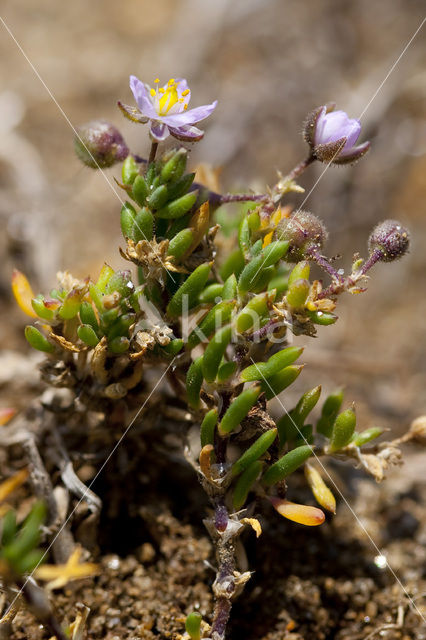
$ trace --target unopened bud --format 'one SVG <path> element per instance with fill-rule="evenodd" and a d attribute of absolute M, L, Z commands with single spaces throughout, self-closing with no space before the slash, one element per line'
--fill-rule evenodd
<path fill-rule="evenodd" d="M 95 169 L 111 167 L 116 163 L 125 159 L 129 155 L 129 150 L 119 130 L 113 125 L 106 121 L 101 120 L 97 121 L 92 121 L 82 126 L 77 129 L 77 134 L 74 139 L 74 145 L 77 156 L 85 165 Z"/>
<path fill-rule="evenodd" d="M 387 220 L 378 224 L 373 230 L 369 238 L 369 248 L 370 252 L 379 251 L 381 255 L 379 260 L 386 262 L 390 262 L 403 256 L 408 251 L 410 239 L 408 230 L 395 220 Z"/>
<path fill-rule="evenodd" d="M 335 104 L 331 103 L 314 110 L 307 118 L 304 129 L 304 137 L 309 146 L 314 157 L 321 162 L 339 164 L 353 164 L 367 152 L 370 146 L 369 142 L 355 145 L 361 132 L 361 125 L 359 120 L 349 118 L 345 112 L 340 110 L 335 111 Z"/>
<path fill-rule="evenodd" d="M 426 415 L 422 415 L 414 420 L 411 424 L 409 432 L 411 435 L 412 439 L 416 441 L 421 444 L 426 445 Z"/>
<path fill-rule="evenodd" d="M 312 213 L 303 211 L 297 211 L 289 218 L 283 218 L 278 225 L 275 233 L 277 239 L 289 241 L 289 248 L 285 259 L 290 262 L 297 262 L 304 259 L 306 254 L 309 249 L 321 250 L 327 239 L 328 233 L 322 221 Z"/>

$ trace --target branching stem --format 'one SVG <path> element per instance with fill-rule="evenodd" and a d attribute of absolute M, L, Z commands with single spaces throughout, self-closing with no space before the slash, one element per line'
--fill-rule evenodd
<path fill-rule="evenodd" d="M 344 278 L 323 255 L 321 255 L 319 251 L 313 247 L 310 247 L 306 252 L 307 256 L 313 260 L 316 264 L 330 275 L 334 282 L 342 284 L 345 280 Z"/>

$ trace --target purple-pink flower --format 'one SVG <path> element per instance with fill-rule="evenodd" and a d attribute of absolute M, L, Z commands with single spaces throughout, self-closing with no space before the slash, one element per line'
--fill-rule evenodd
<path fill-rule="evenodd" d="M 342 150 L 339 154 L 340 158 L 356 153 L 362 148 L 369 144 L 368 141 L 357 147 L 354 146 L 358 139 L 361 131 L 361 125 L 358 119 L 350 119 L 344 111 L 332 111 L 328 113 L 326 107 L 323 107 L 317 121 L 315 135 L 315 143 L 316 145 L 336 142 L 346 137 L 346 142 Z"/>
<path fill-rule="evenodd" d="M 185 79 L 170 79 L 166 85 L 159 87 L 159 79 L 155 79 L 155 89 L 144 83 L 134 76 L 130 76 L 130 86 L 138 107 L 137 111 L 119 103 L 120 107 L 130 119 L 143 123 L 150 122 L 150 136 L 156 142 L 161 142 L 171 135 L 180 140 L 187 141 L 196 141 L 201 139 L 205 133 L 194 125 L 209 116 L 217 106 L 217 100 L 210 104 L 194 108 L 188 109 L 191 92 Z"/>
<path fill-rule="evenodd" d="M 355 145 L 361 133 L 361 125 L 359 120 L 350 118 L 343 110 L 334 111 L 334 105 L 326 105 L 315 110 L 308 118 L 305 127 L 305 138 L 310 145 L 314 155 L 318 160 L 340 164 L 355 162 L 367 152 L 370 146 L 370 142 L 365 142 L 359 145 Z"/>

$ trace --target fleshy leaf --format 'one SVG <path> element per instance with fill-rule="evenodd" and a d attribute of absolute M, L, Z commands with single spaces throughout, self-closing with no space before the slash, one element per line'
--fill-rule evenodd
<path fill-rule="evenodd" d="M 273 497 L 268 497 L 268 499 L 279 514 L 287 519 L 306 526 L 317 526 L 323 523 L 325 519 L 325 515 L 322 510 L 312 506 L 297 504 L 281 498 Z"/>
<path fill-rule="evenodd" d="M 15 268 L 12 275 L 12 291 L 17 302 L 22 311 L 32 318 L 36 318 L 37 316 L 32 307 L 31 300 L 35 297 L 30 284 L 28 280 L 24 274 Z"/>

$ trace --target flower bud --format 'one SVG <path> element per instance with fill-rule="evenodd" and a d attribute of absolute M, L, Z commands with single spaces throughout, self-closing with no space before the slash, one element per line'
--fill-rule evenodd
<path fill-rule="evenodd" d="M 304 138 L 311 148 L 312 156 L 324 163 L 345 164 L 354 163 L 362 157 L 369 149 L 371 143 L 367 142 L 355 146 L 361 131 L 361 125 L 358 120 L 349 118 L 345 111 L 335 110 L 334 102 L 314 110 L 307 118 L 304 129 Z"/>
<path fill-rule="evenodd" d="M 116 163 L 125 159 L 129 155 L 129 150 L 121 134 L 116 127 L 107 121 L 100 120 L 98 121 L 92 121 L 82 126 L 77 129 L 77 134 L 74 139 L 74 145 L 77 156 L 85 165 L 94 169 L 111 167 Z"/>
<path fill-rule="evenodd" d="M 289 242 L 289 248 L 285 259 L 290 262 L 298 262 L 304 259 L 306 252 L 310 249 L 314 249 L 321 250 L 326 242 L 328 235 L 327 231 L 322 221 L 310 212 L 301 211 L 297 211 L 289 218 L 283 218 L 279 223 L 275 232 L 276 238 L 281 240 L 285 240 Z"/>
<path fill-rule="evenodd" d="M 411 424 L 409 432 L 413 440 L 417 441 L 420 444 L 426 444 L 426 416 L 422 415 L 414 420 Z"/>
<path fill-rule="evenodd" d="M 408 230 L 401 225 L 397 220 L 386 220 L 377 225 L 372 232 L 369 238 L 369 249 L 371 253 L 377 250 L 381 253 L 380 260 L 386 262 L 390 262 L 403 256 L 408 251 L 410 239 Z"/>

